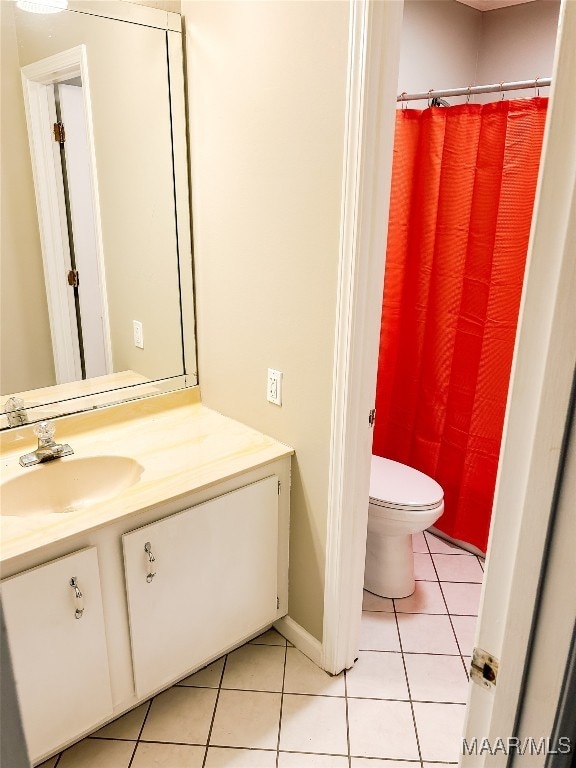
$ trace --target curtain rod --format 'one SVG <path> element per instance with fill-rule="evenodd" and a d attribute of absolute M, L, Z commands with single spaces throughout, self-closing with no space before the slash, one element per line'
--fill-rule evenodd
<path fill-rule="evenodd" d="M 404 92 L 397 97 L 397 102 L 438 98 L 439 97 L 447 97 L 466 96 L 483 93 L 502 92 L 512 90 L 516 90 L 551 86 L 551 78 L 537 78 L 533 80 L 502 83 L 478 86 L 471 86 L 464 88 L 441 90 L 431 90 L 427 92 L 408 94 Z"/>

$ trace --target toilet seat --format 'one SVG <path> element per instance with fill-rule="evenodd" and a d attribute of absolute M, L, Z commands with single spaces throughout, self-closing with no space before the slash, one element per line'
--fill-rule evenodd
<path fill-rule="evenodd" d="M 444 496 L 442 487 L 434 480 L 425 474 L 413 468 L 392 460 L 373 455 L 371 467 L 369 504 L 386 509 L 413 512 L 434 510 L 442 505 Z"/>

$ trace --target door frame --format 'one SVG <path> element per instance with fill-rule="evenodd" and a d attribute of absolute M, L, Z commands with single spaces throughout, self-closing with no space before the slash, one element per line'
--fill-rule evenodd
<path fill-rule="evenodd" d="M 576 238 L 576 220 L 574 213 L 576 170 L 576 136 L 571 129 L 576 121 L 576 54 L 572 42 L 576 33 L 576 3 L 562 2 L 552 90 L 536 201 L 504 432 L 476 645 L 500 658 L 502 665 L 498 683 L 493 692 L 471 684 L 465 736 L 512 736 L 521 687 L 562 439 L 568 414 L 571 381 L 576 359 L 576 308 L 569 291 L 576 292 L 573 257 L 568 244 Z M 326 561 L 322 667 L 333 674 L 351 666 L 357 654 L 361 607 L 371 451 L 366 450 L 368 412 L 374 403 L 386 232 L 381 219 L 387 220 L 394 112 L 399 52 L 397 42 L 401 35 L 401 1 L 354 3 L 351 38 L 350 69 L 361 73 L 349 81 L 349 108 L 360 128 L 347 134 L 344 189 L 353 188 L 354 195 L 344 195 L 333 399 L 333 417 Z M 482 756 L 478 761 L 468 757 L 465 766 L 505 765 L 507 757 Z"/>
<path fill-rule="evenodd" d="M 106 370 L 112 372 L 112 352 L 106 290 L 101 218 L 99 202 L 94 133 L 86 45 L 81 45 L 22 67 L 21 73 L 37 209 L 56 377 L 58 384 L 82 379 L 75 302 L 66 280 L 71 261 L 59 144 L 54 140 L 53 125 L 56 121 L 56 109 L 52 85 L 81 76 L 88 140 L 98 279 L 101 298 Z"/>

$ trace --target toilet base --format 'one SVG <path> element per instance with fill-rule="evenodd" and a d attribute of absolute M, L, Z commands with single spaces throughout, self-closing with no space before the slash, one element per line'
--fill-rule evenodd
<path fill-rule="evenodd" d="M 411 595 L 415 589 L 413 548 L 411 534 L 391 536 L 371 532 L 369 527 L 367 542 L 364 583 L 364 588 L 370 592 L 383 597 L 394 598 L 402 598 Z"/>

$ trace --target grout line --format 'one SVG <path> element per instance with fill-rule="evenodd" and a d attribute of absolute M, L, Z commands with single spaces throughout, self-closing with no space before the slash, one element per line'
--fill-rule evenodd
<path fill-rule="evenodd" d="M 281 730 L 283 707 L 284 694 L 287 659 L 287 655 L 288 647 L 286 642 L 285 650 L 283 674 L 282 683 L 280 705 L 278 732 L 276 754 L 276 768 L 278 768 L 279 761 L 280 747 Z"/>
<path fill-rule="evenodd" d="M 348 697 L 347 684 L 347 671 L 348 670 L 344 669 L 344 680 L 345 702 L 346 729 L 347 746 L 348 758 L 348 768 L 351 768 L 351 753 L 350 738 L 349 715 Z"/>
<path fill-rule="evenodd" d="M 213 712 L 209 729 L 208 735 L 206 740 L 205 751 L 203 760 L 202 764 L 202 768 L 204 768 L 206 763 L 210 742 L 212 732 L 215 719 L 216 712 L 222 686 L 222 682 L 224 677 L 226 666 L 228 658 L 228 653 L 225 657 L 220 677 L 220 680 L 215 701 Z"/>
<path fill-rule="evenodd" d="M 439 578 L 435 563 L 432 557 L 432 563 L 435 571 L 438 578 L 438 582 L 440 589 L 446 608 L 447 613 L 453 633 L 460 655 L 461 660 L 466 676 L 469 682 L 469 677 L 466 663 L 462 651 L 455 629 L 452 619 L 452 615 L 449 610 L 445 595 L 442 587 L 442 583 Z M 427 539 L 426 540 L 428 547 L 429 545 Z"/>
<path fill-rule="evenodd" d="M 400 650 L 407 688 L 413 723 L 419 756 L 420 767 L 423 768 L 422 754 L 420 744 L 414 709 L 411 693 L 410 686 L 404 654 L 398 619 L 398 614 L 396 610 L 396 600 L 393 599 L 394 612 L 396 623 L 397 633 L 400 646 Z"/>
<path fill-rule="evenodd" d="M 133 763 L 138 746 L 140 742 L 145 725 L 154 699 L 154 697 L 149 700 L 147 709 L 143 721 L 139 730 L 135 745 L 127 768 L 131 768 Z"/>

